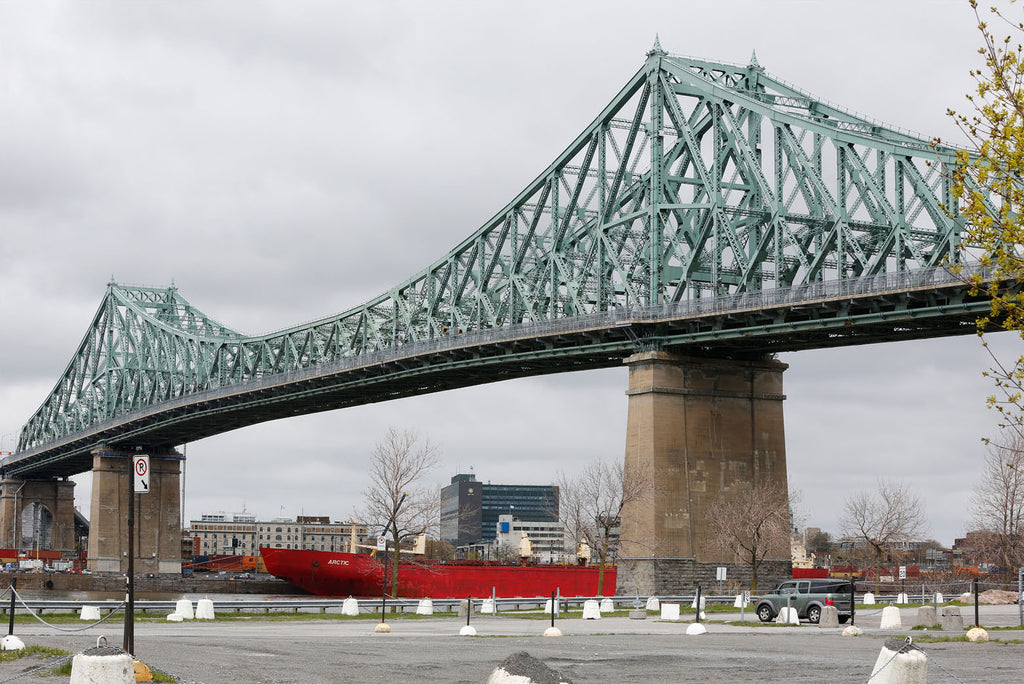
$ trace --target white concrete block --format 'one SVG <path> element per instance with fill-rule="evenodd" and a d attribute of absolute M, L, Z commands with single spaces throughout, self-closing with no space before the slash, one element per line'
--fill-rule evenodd
<path fill-rule="evenodd" d="M 702 610 L 706 608 L 706 596 L 702 595 L 701 594 L 700 607 Z M 695 595 L 690 607 L 693 609 L 697 609 L 697 600 Z"/>
<path fill-rule="evenodd" d="M 166 620 L 170 622 L 181 622 L 185 619 L 181 614 L 174 612 L 167 615 Z"/>
<path fill-rule="evenodd" d="M 543 634 L 543 636 L 548 637 L 562 637 L 562 632 L 556 627 L 551 626 L 547 628 Z"/>
<path fill-rule="evenodd" d="M 200 599 L 196 605 L 196 611 L 195 618 L 200 620 L 205 619 L 211 620 L 215 618 L 214 604 L 212 600 L 208 599 Z"/>
<path fill-rule="evenodd" d="M 942 593 L 940 592 L 936 592 L 934 596 L 934 599 L 935 603 L 939 604 L 944 603 L 944 598 Z"/>
<path fill-rule="evenodd" d="M 433 616 L 433 607 L 431 599 L 421 599 L 417 605 L 416 614 L 418 615 Z"/>
<path fill-rule="evenodd" d="M 600 611 L 603 613 L 607 613 L 614 612 L 615 608 L 614 601 L 610 598 L 603 598 L 600 603 Z"/>
<path fill-rule="evenodd" d="M 479 612 L 482 614 L 496 614 L 496 604 L 493 598 L 485 598 L 482 603 Z"/>
<path fill-rule="evenodd" d="M 882 648 L 874 666 L 869 680 L 874 684 L 926 684 L 927 666 L 927 658 L 923 651 L 913 648 L 901 652 L 899 647 L 892 643 L 897 640 L 887 640 L 886 645 Z"/>
<path fill-rule="evenodd" d="M 688 635 L 701 635 L 707 633 L 706 627 L 701 623 L 691 623 L 687 628 L 685 633 Z"/>
<path fill-rule="evenodd" d="M 876 603 L 874 594 L 872 592 L 868 592 L 863 595 L 862 603 L 865 605 L 873 605 Z"/>
<path fill-rule="evenodd" d="M 794 608 L 785 606 L 780 609 L 778 616 L 776 618 L 776 623 L 781 624 L 791 624 L 798 625 L 800 624 L 797 610 Z"/>
<path fill-rule="evenodd" d="M 14 635 L 5 635 L 0 641 L 0 650 L 5 651 L 23 650 L 25 648 L 25 644 L 21 639 Z"/>
<path fill-rule="evenodd" d="M 847 637 L 854 637 L 862 635 L 862 630 L 858 627 L 854 625 L 849 625 L 842 631 L 842 636 Z"/>
<path fill-rule="evenodd" d="M 661 619 L 675 621 L 679 620 L 680 616 L 680 606 L 676 603 L 661 603 Z"/>
<path fill-rule="evenodd" d="M 749 601 L 745 599 L 745 595 L 742 593 L 737 595 L 734 601 L 734 607 L 739 608 L 743 608 L 749 605 Z"/>
<path fill-rule="evenodd" d="M 359 609 L 358 600 L 352 597 L 349 597 L 344 600 L 342 608 L 342 614 L 349 616 L 359 616 Z"/>
<path fill-rule="evenodd" d="M 477 630 L 473 626 L 469 625 L 465 625 L 461 627 L 459 634 L 461 636 L 477 636 Z"/>
<path fill-rule="evenodd" d="M 83 606 L 81 610 L 80 620 L 94 622 L 100 620 L 101 618 L 99 607 L 95 606 Z"/>
<path fill-rule="evenodd" d="M 660 610 L 660 602 L 658 598 L 652 595 L 647 601 L 646 606 L 646 610 L 651 611 L 656 611 Z"/>
<path fill-rule="evenodd" d="M 175 612 L 185 620 L 192 620 L 194 617 L 193 606 L 191 600 L 187 599 L 181 599 L 176 602 L 176 607 Z"/>
<path fill-rule="evenodd" d="M 909 603 L 908 597 L 906 593 L 901 592 L 897 596 L 895 603 L 901 605 Z"/>
<path fill-rule="evenodd" d="M 978 627 L 974 627 L 966 632 L 966 638 L 972 642 L 988 642 L 990 639 L 988 633 L 985 629 Z"/>
<path fill-rule="evenodd" d="M 600 619 L 601 617 L 600 607 L 597 600 L 588 600 L 584 602 L 582 619 Z"/>
<path fill-rule="evenodd" d="M 902 628 L 900 613 L 899 607 L 891 606 L 887 606 L 882 609 L 881 622 L 879 629 L 884 630 L 898 630 Z"/>
<path fill-rule="evenodd" d="M 83 653 L 73 656 L 70 684 L 134 684 L 135 678 L 133 659 L 131 655 L 126 653 L 115 655 L 87 655 Z"/>

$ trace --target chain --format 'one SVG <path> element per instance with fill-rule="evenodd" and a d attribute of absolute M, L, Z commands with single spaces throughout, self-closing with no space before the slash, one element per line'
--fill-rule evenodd
<path fill-rule="evenodd" d="M 103 623 L 111 618 L 127 605 L 124 600 L 109 613 L 98 621 L 87 625 L 83 627 L 67 628 L 52 624 L 47 622 L 39 615 L 34 612 L 25 602 L 21 596 L 15 589 L 11 588 L 18 600 L 26 611 L 34 618 L 41 623 L 56 630 L 66 632 L 81 632 Z"/>

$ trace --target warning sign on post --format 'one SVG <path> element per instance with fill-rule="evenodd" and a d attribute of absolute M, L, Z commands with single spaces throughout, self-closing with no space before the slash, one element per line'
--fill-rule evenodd
<path fill-rule="evenodd" d="M 150 489 L 149 456 L 134 456 L 133 461 L 134 487 L 134 493 L 148 493 Z"/>

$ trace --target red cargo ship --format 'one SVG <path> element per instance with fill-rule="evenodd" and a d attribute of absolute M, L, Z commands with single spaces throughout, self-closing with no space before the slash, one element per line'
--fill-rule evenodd
<path fill-rule="evenodd" d="M 418 560 L 401 562 L 399 568 L 399 596 L 410 598 L 424 597 L 437 598 L 474 596 L 485 597 L 494 594 L 499 597 L 524 597 L 547 596 L 556 591 L 563 596 L 597 596 L 599 568 L 595 566 L 557 565 L 503 565 L 495 562 Z M 307 550 L 260 548 L 267 570 L 271 574 L 313 594 L 329 596 L 380 597 L 384 576 L 384 564 L 371 555 Z M 615 566 L 606 566 L 604 580 L 604 595 L 614 595 L 617 573 Z"/>

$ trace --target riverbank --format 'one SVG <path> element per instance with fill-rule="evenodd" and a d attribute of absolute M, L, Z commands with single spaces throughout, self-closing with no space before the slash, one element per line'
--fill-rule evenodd
<path fill-rule="evenodd" d="M 307 593 L 280 579 L 267 575 L 257 575 L 252 578 L 241 579 L 209 573 L 200 573 L 190 576 L 175 576 L 135 577 L 135 591 L 139 593 L 180 593 L 293 595 Z M 41 572 L 19 572 L 15 573 L 0 573 L 0 589 L 6 588 L 16 578 L 18 591 L 48 592 L 124 592 L 126 581 L 124 575 L 102 574 L 80 574 Z"/>

